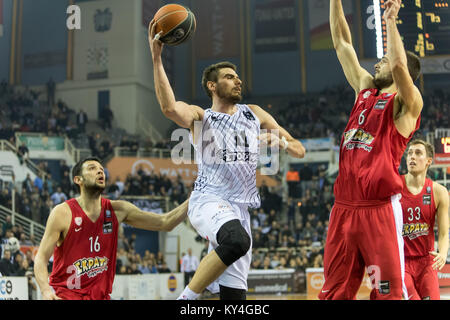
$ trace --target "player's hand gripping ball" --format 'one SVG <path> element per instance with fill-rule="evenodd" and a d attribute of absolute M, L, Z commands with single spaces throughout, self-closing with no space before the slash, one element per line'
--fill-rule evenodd
<path fill-rule="evenodd" d="M 154 17 L 156 24 L 156 37 L 162 42 L 168 45 L 179 45 L 187 40 L 195 33 L 196 27 L 196 20 L 194 14 L 188 9 L 178 4 L 167 4 L 159 9 L 156 13 Z"/>

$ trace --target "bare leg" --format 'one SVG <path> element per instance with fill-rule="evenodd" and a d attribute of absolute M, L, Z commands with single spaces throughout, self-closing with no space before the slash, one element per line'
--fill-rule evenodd
<path fill-rule="evenodd" d="M 214 249 L 202 259 L 195 273 L 188 286 L 193 292 L 197 293 L 201 293 L 210 284 L 220 276 L 227 268 L 227 267 L 219 257 Z"/>

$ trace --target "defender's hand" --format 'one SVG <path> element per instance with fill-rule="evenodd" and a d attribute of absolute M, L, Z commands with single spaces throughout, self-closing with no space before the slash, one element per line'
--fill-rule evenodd
<path fill-rule="evenodd" d="M 445 265 L 447 256 L 444 256 L 444 254 L 435 252 L 436 251 L 431 251 L 433 252 L 428 252 L 435 257 L 433 260 L 433 264 L 432 266 L 433 270 L 441 270 Z"/>

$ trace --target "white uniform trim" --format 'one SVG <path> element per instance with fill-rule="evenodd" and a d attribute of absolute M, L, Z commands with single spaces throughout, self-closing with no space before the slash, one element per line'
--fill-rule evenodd
<path fill-rule="evenodd" d="M 403 214 L 401 205 L 400 201 L 401 197 L 401 194 L 397 194 L 392 196 L 391 197 L 391 204 L 393 209 L 393 213 L 396 227 L 396 232 L 399 252 L 400 262 L 401 267 L 402 289 L 404 299 L 408 301 L 408 294 L 405 282 L 405 265 L 404 246 L 404 242 L 402 234 L 403 224 Z"/>

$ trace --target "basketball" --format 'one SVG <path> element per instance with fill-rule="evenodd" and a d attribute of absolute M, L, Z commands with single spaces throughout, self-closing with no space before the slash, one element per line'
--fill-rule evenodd
<path fill-rule="evenodd" d="M 178 4 L 167 4 L 159 9 L 156 13 L 154 17 L 156 24 L 156 34 L 162 31 L 163 32 L 160 37 L 159 40 L 168 45 L 178 45 L 186 41 L 194 34 L 196 27 L 196 20 L 194 14 L 188 9 Z"/>

